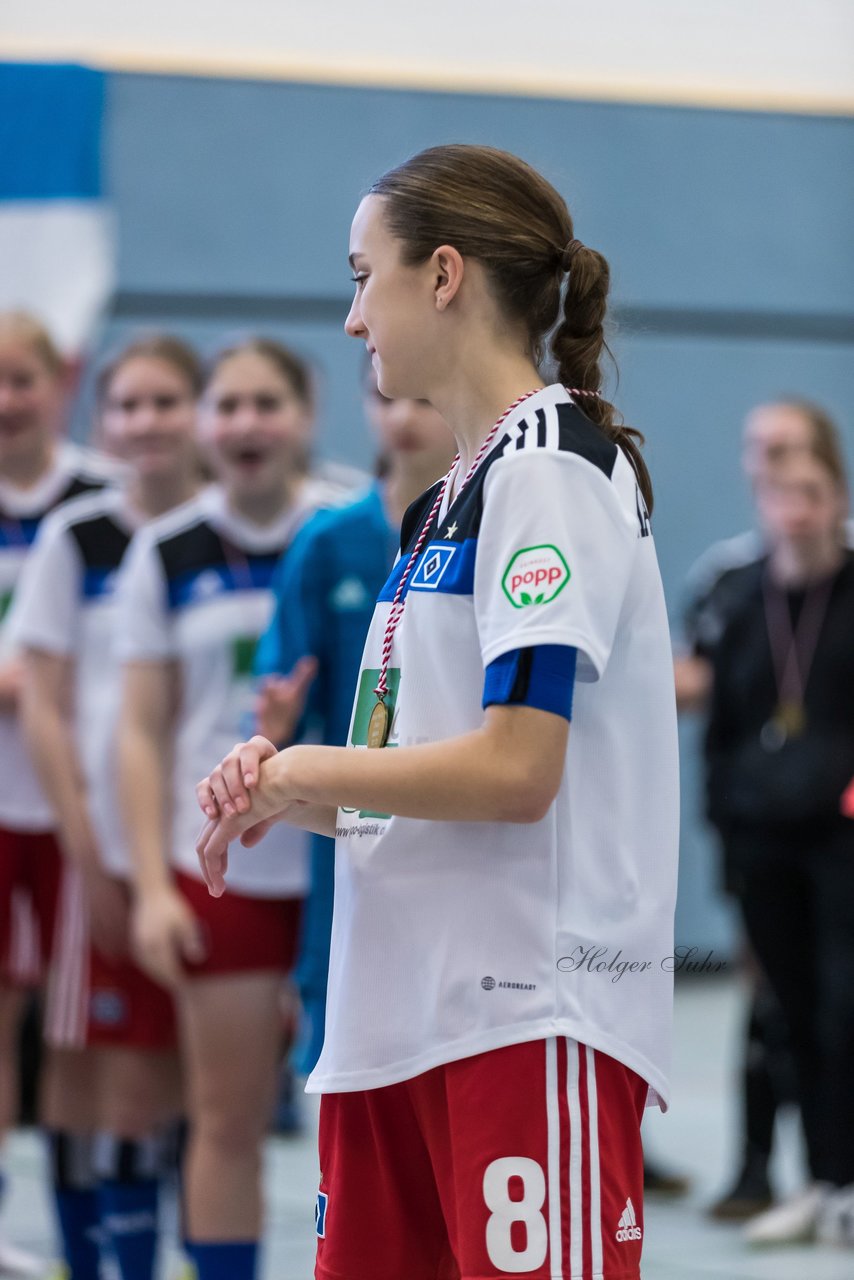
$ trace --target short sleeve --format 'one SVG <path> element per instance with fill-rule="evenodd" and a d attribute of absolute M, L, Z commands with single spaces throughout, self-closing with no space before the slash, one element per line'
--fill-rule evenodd
<path fill-rule="evenodd" d="M 174 628 L 168 598 L 168 587 L 164 568 L 157 545 L 145 529 L 133 537 L 122 564 L 117 587 L 116 653 L 121 662 L 167 661 L 177 656 Z"/>
<path fill-rule="evenodd" d="M 37 537 L 25 564 L 15 593 L 9 624 L 9 637 L 14 650 L 36 649 L 60 656 L 70 656 L 77 649 L 81 585 L 83 567 L 79 551 L 65 520 L 58 516 L 48 516 L 41 524 Z"/>
<path fill-rule="evenodd" d="M 575 453 L 531 450 L 499 459 L 491 468 L 484 485 L 484 503 L 476 557 L 474 587 L 475 610 L 484 666 L 510 650 L 546 645 L 572 646 L 579 650 L 577 674 L 582 681 L 600 678 L 610 656 L 638 542 L 638 523 L 622 504 L 613 479 Z"/>

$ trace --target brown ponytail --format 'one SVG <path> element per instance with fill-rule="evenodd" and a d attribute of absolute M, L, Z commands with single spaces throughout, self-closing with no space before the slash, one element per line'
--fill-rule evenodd
<path fill-rule="evenodd" d="M 611 273 L 606 259 L 598 252 L 574 240 L 568 263 L 563 259 L 569 273 L 563 297 L 562 318 L 551 340 L 551 350 L 559 381 L 579 393 L 585 415 L 600 427 L 624 452 L 632 465 L 648 512 L 652 512 L 654 503 L 651 477 L 640 450 L 645 438 L 638 430 L 624 426 L 614 406 L 600 394 L 603 377 L 601 362 L 603 353 L 611 354 L 603 335 Z"/>
<path fill-rule="evenodd" d="M 640 452 L 643 435 L 621 424 L 613 407 L 598 395 L 602 380 L 600 359 L 606 348 L 603 331 L 609 280 L 608 265 L 603 256 L 574 239 L 572 219 L 563 198 L 536 170 L 511 154 L 488 147 L 456 144 L 427 149 L 384 175 L 369 189 L 371 194 L 385 197 L 385 221 L 392 234 L 401 241 L 403 261 L 412 266 L 427 260 L 439 245 L 448 244 L 481 263 L 488 273 L 495 295 L 508 315 L 522 324 L 527 332 L 532 360 L 541 365 L 547 334 L 560 322 L 550 344 L 560 382 L 578 392 L 598 393 L 580 396 L 584 413 L 625 452 L 634 469 L 648 511 L 653 506 L 651 479 Z M 561 289 L 569 273 L 561 303 Z"/>

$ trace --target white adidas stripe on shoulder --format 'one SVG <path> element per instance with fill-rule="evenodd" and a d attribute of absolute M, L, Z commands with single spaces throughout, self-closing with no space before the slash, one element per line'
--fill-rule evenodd
<path fill-rule="evenodd" d="M 78 495 L 62 503 L 46 516 L 44 520 L 69 528 L 92 516 L 113 514 L 122 506 L 122 492 L 114 485 L 107 485 L 101 488 Z"/>
<path fill-rule="evenodd" d="M 205 489 L 178 507 L 160 516 L 144 525 L 140 532 L 152 543 L 159 543 L 188 530 L 208 519 L 210 512 L 210 504 L 207 497 L 210 490 Z"/>

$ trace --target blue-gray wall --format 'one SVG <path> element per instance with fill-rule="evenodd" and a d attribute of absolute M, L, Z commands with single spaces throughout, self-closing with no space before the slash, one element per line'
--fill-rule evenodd
<path fill-rule="evenodd" d="M 210 347 L 226 332 L 260 327 L 284 337 L 312 357 L 322 372 L 322 451 L 367 465 L 372 451 L 360 421 L 358 390 L 359 345 L 345 338 L 341 326 L 349 304 L 348 227 L 360 195 L 377 174 L 420 147 L 446 141 L 486 142 L 517 152 L 543 171 L 568 198 L 579 237 L 604 252 L 612 263 L 617 320 L 613 343 L 621 373 L 616 399 L 627 420 L 645 430 L 657 497 L 654 527 L 671 612 L 678 616 L 680 584 L 692 560 L 708 543 L 749 523 L 749 502 L 737 467 L 740 422 L 751 403 L 787 390 L 815 397 L 835 412 L 848 436 L 854 416 L 854 249 L 854 120 L 609 104 L 115 74 L 108 88 L 107 169 L 120 230 L 119 296 L 103 342 L 111 343 L 138 324 L 166 324 Z M 697 820 L 696 726 L 685 726 L 684 836 L 678 931 L 684 941 L 724 947 L 730 935 L 727 915 L 714 891 L 713 849 Z"/>

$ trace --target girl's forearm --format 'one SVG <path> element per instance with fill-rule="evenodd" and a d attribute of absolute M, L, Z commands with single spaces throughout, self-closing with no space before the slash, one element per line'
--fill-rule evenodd
<path fill-rule="evenodd" d="M 280 753 L 262 766 L 262 780 L 284 798 L 296 797 L 320 805 L 369 810 L 406 817 L 444 821 L 499 821 L 522 823 L 540 820 L 553 800 L 565 756 L 567 724 L 561 718 L 523 708 L 497 708 L 478 730 L 442 742 L 378 750 L 299 745 Z"/>
<path fill-rule="evenodd" d="M 0 663 L 0 711 L 14 713 L 19 705 L 23 675 L 21 662 L 15 658 Z"/>
<path fill-rule="evenodd" d="M 98 865 L 98 853 L 86 796 L 86 787 L 78 756 L 74 730 L 67 717 L 51 699 L 43 696 L 29 679 L 24 685 L 21 707 L 23 729 L 37 774 L 59 824 L 63 847 L 68 855 L 84 869 Z"/>
<path fill-rule="evenodd" d="M 167 790 L 163 762 L 164 752 L 168 752 L 168 742 L 160 742 L 139 726 L 124 724 L 119 737 L 119 785 L 123 818 L 129 841 L 134 883 L 139 892 L 144 893 L 161 888 L 172 881 L 165 852 Z"/>

